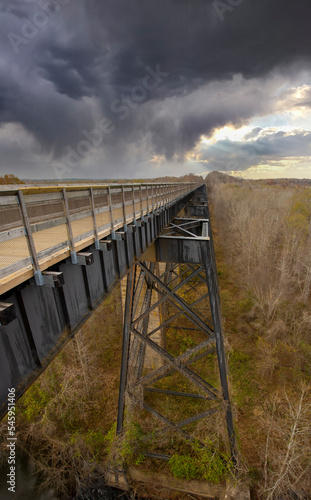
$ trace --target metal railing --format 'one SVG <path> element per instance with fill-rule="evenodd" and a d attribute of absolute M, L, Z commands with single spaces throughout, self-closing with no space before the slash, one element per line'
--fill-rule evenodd
<path fill-rule="evenodd" d="M 4 292 L 3 284 L 13 275 L 23 270 L 35 275 L 65 257 L 71 255 L 74 263 L 76 252 L 99 240 L 147 214 L 158 210 L 170 203 L 173 203 L 195 189 L 200 184 L 188 183 L 169 183 L 165 184 L 125 184 L 64 186 L 26 187 L 13 188 L 0 191 L 0 294 Z"/>

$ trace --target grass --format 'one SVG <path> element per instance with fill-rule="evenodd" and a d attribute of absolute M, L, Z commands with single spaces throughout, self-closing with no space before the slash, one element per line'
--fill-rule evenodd
<path fill-rule="evenodd" d="M 173 475 L 178 478 L 185 479 L 202 479 L 214 484 L 220 483 L 230 472 L 232 468 L 232 464 L 229 458 L 214 447 L 212 442 L 207 441 L 204 447 L 201 447 L 197 442 L 193 445 L 191 454 L 184 455 L 174 454 L 169 461 L 169 467 Z"/>
<path fill-rule="evenodd" d="M 229 370 L 230 378 L 232 381 L 233 393 L 232 395 L 239 408 L 253 407 L 258 397 L 259 387 L 257 380 L 258 380 L 256 372 L 253 367 L 252 357 L 244 352 L 236 350 L 231 350 L 229 354 Z"/>

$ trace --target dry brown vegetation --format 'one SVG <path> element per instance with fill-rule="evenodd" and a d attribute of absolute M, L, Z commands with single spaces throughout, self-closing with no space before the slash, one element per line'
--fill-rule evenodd
<path fill-rule="evenodd" d="M 119 288 L 116 288 L 104 302 L 40 377 L 17 403 L 18 444 L 28 453 L 35 465 L 37 471 L 43 473 L 41 488 L 52 487 L 59 493 L 70 494 L 77 489 L 94 474 L 103 475 L 102 461 L 107 453 L 106 435 L 117 418 L 118 391 L 122 338 L 122 320 Z M 7 455 L 4 448 L 3 455 Z"/>
<path fill-rule="evenodd" d="M 244 469 L 248 471 L 253 497 L 272 500 L 311 498 L 311 401 L 310 388 L 311 366 L 310 330 L 311 322 L 311 189 L 303 187 L 256 184 L 214 176 L 209 184 L 218 271 L 232 394 L 238 438 Z M 94 472 L 104 475 L 103 464 L 111 449 L 115 432 L 122 336 L 122 320 L 119 288 L 115 290 L 18 403 L 18 439 L 31 456 L 44 478 L 43 486 L 51 486 L 60 492 L 72 491 Z M 197 438 L 207 437 L 221 448 L 226 440 L 223 422 L 216 418 L 210 421 L 200 421 L 194 433 Z M 122 452 L 130 456 L 142 435 L 139 426 L 132 425 L 133 419 L 152 430 L 156 423 L 149 417 L 142 422 L 142 411 L 131 416 L 126 445 Z M 187 337 L 172 323 L 166 333 L 168 349 L 176 357 L 196 339 Z M 170 417 L 179 420 L 193 411 L 195 406 L 175 406 L 169 398 L 162 409 Z M 157 447 L 180 446 L 179 453 L 191 453 L 174 434 L 156 442 Z M 213 374 L 213 360 L 206 359 L 197 368 Z M 144 469 L 158 467 L 154 459 L 147 459 L 143 464 Z M 161 388 L 169 388 L 175 382 L 172 376 Z M 213 381 L 217 387 L 217 372 Z"/>
<path fill-rule="evenodd" d="M 24 184 L 24 182 L 13 174 L 5 174 L 2 176 L 0 176 L 0 185 L 17 184 Z"/>
<path fill-rule="evenodd" d="M 295 498 L 304 499 L 311 498 L 311 396 L 310 392 L 311 360 L 310 332 L 311 320 L 311 300 L 310 295 L 311 273 L 311 189 L 307 187 L 272 186 L 246 182 L 224 182 L 213 176 L 209 184 L 216 239 L 216 252 L 225 330 L 229 345 L 228 349 L 231 386 L 241 450 L 249 469 L 253 491 L 262 498 Z"/>

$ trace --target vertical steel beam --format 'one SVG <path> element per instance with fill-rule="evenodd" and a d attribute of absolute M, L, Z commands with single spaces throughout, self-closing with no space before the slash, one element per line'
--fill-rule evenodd
<path fill-rule="evenodd" d="M 128 368 L 128 362 L 130 342 L 130 334 L 132 314 L 133 296 L 134 288 L 134 284 L 135 266 L 132 266 L 128 274 L 127 279 L 126 295 L 124 315 L 123 336 L 122 356 L 121 363 L 120 381 L 119 390 L 118 412 L 117 421 L 117 434 L 121 434 L 123 427 L 124 408 L 125 402 L 125 393 L 127 376 Z"/>
<path fill-rule="evenodd" d="M 22 191 L 18 190 L 17 194 L 25 229 L 28 246 L 30 255 L 31 255 L 35 281 L 37 285 L 42 286 L 44 282 L 40 268 L 39 262 L 32 234 L 32 232 L 28 216 L 27 210 Z"/>
<path fill-rule="evenodd" d="M 223 396 L 226 406 L 226 420 L 232 458 L 233 462 L 236 463 L 237 457 L 236 444 L 234 428 L 232 411 L 229 393 L 228 373 L 223 338 L 223 333 L 220 308 L 220 300 L 216 275 L 216 264 L 214 261 L 211 240 L 201 243 L 202 258 L 208 285 L 211 312 L 214 329 L 214 333 L 216 341 L 216 349 Z"/>

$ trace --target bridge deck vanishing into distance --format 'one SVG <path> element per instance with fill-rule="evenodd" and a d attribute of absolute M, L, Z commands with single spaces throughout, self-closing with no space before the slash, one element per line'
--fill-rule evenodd
<path fill-rule="evenodd" d="M 193 439 L 182 427 L 220 411 L 224 411 L 232 454 L 235 457 L 235 444 L 222 333 L 216 268 L 209 220 L 206 185 L 180 183 L 155 184 L 127 184 L 62 186 L 10 188 L 0 192 L 0 405 L 0 418 L 6 414 L 8 388 L 14 387 L 19 398 L 116 285 L 127 275 L 127 284 L 124 317 L 122 364 L 121 368 L 117 432 L 122 432 L 126 392 L 129 396 L 129 359 L 134 359 L 137 351 L 137 370 L 136 385 L 146 378 L 144 367 L 145 345 L 154 350 L 163 358 L 164 366 L 155 369 L 155 380 L 159 380 L 158 371 L 166 373 L 169 366 L 184 376 L 206 396 L 160 390 L 152 386 L 143 390 L 186 397 L 204 398 L 215 406 L 178 424 L 174 424 L 147 404 L 143 407 L 168 427 L 180 431 L 183 437 Z M 152 333 L 165 327 L 172 319 L 167 319 L 150 333 L 148 319 L 153 310 L 166 301 L 178 308 L 173 319 L 184 314 L 191 325 L 183 330 L 199 332 L 204 338 L 177 359 L 169 353 L 164 344 L 160 345 L 153 340 Z M 191 363 L 215 352 L 219 373 L 220 391 L 188 367 Z M 208 319 L 199 314 L 197 306 L 201 299 L 188 304 L 178 293 L 185 284 L 193 289 L 202 282 L 207 290 L 202 299 L 208 298 Z M 188 266 L 187 271 L 179 273 L 177 285 L 174 277 L 178 265 Z M 152 292 L 158 294 L 158 300 L 151 299 Z M 166 271 L 159 272 L 159 261 Z M 137 307 L 140 299 L 142 304 L 139 315 Z"/>
<path fill-rule="evenodd" d="M 177 201 L 196 187 L 190 184 L 172 184 L 141 184 L 109 185 L 53 187 L 26 187 L 18 189 L 8 189 L 0 192 L 0 295 L 34 275 L 39 282 L 42 278 L 38 272 L 90 245 L 134 221 L 141 220 L 146 215 L 162 209 Z"/>

